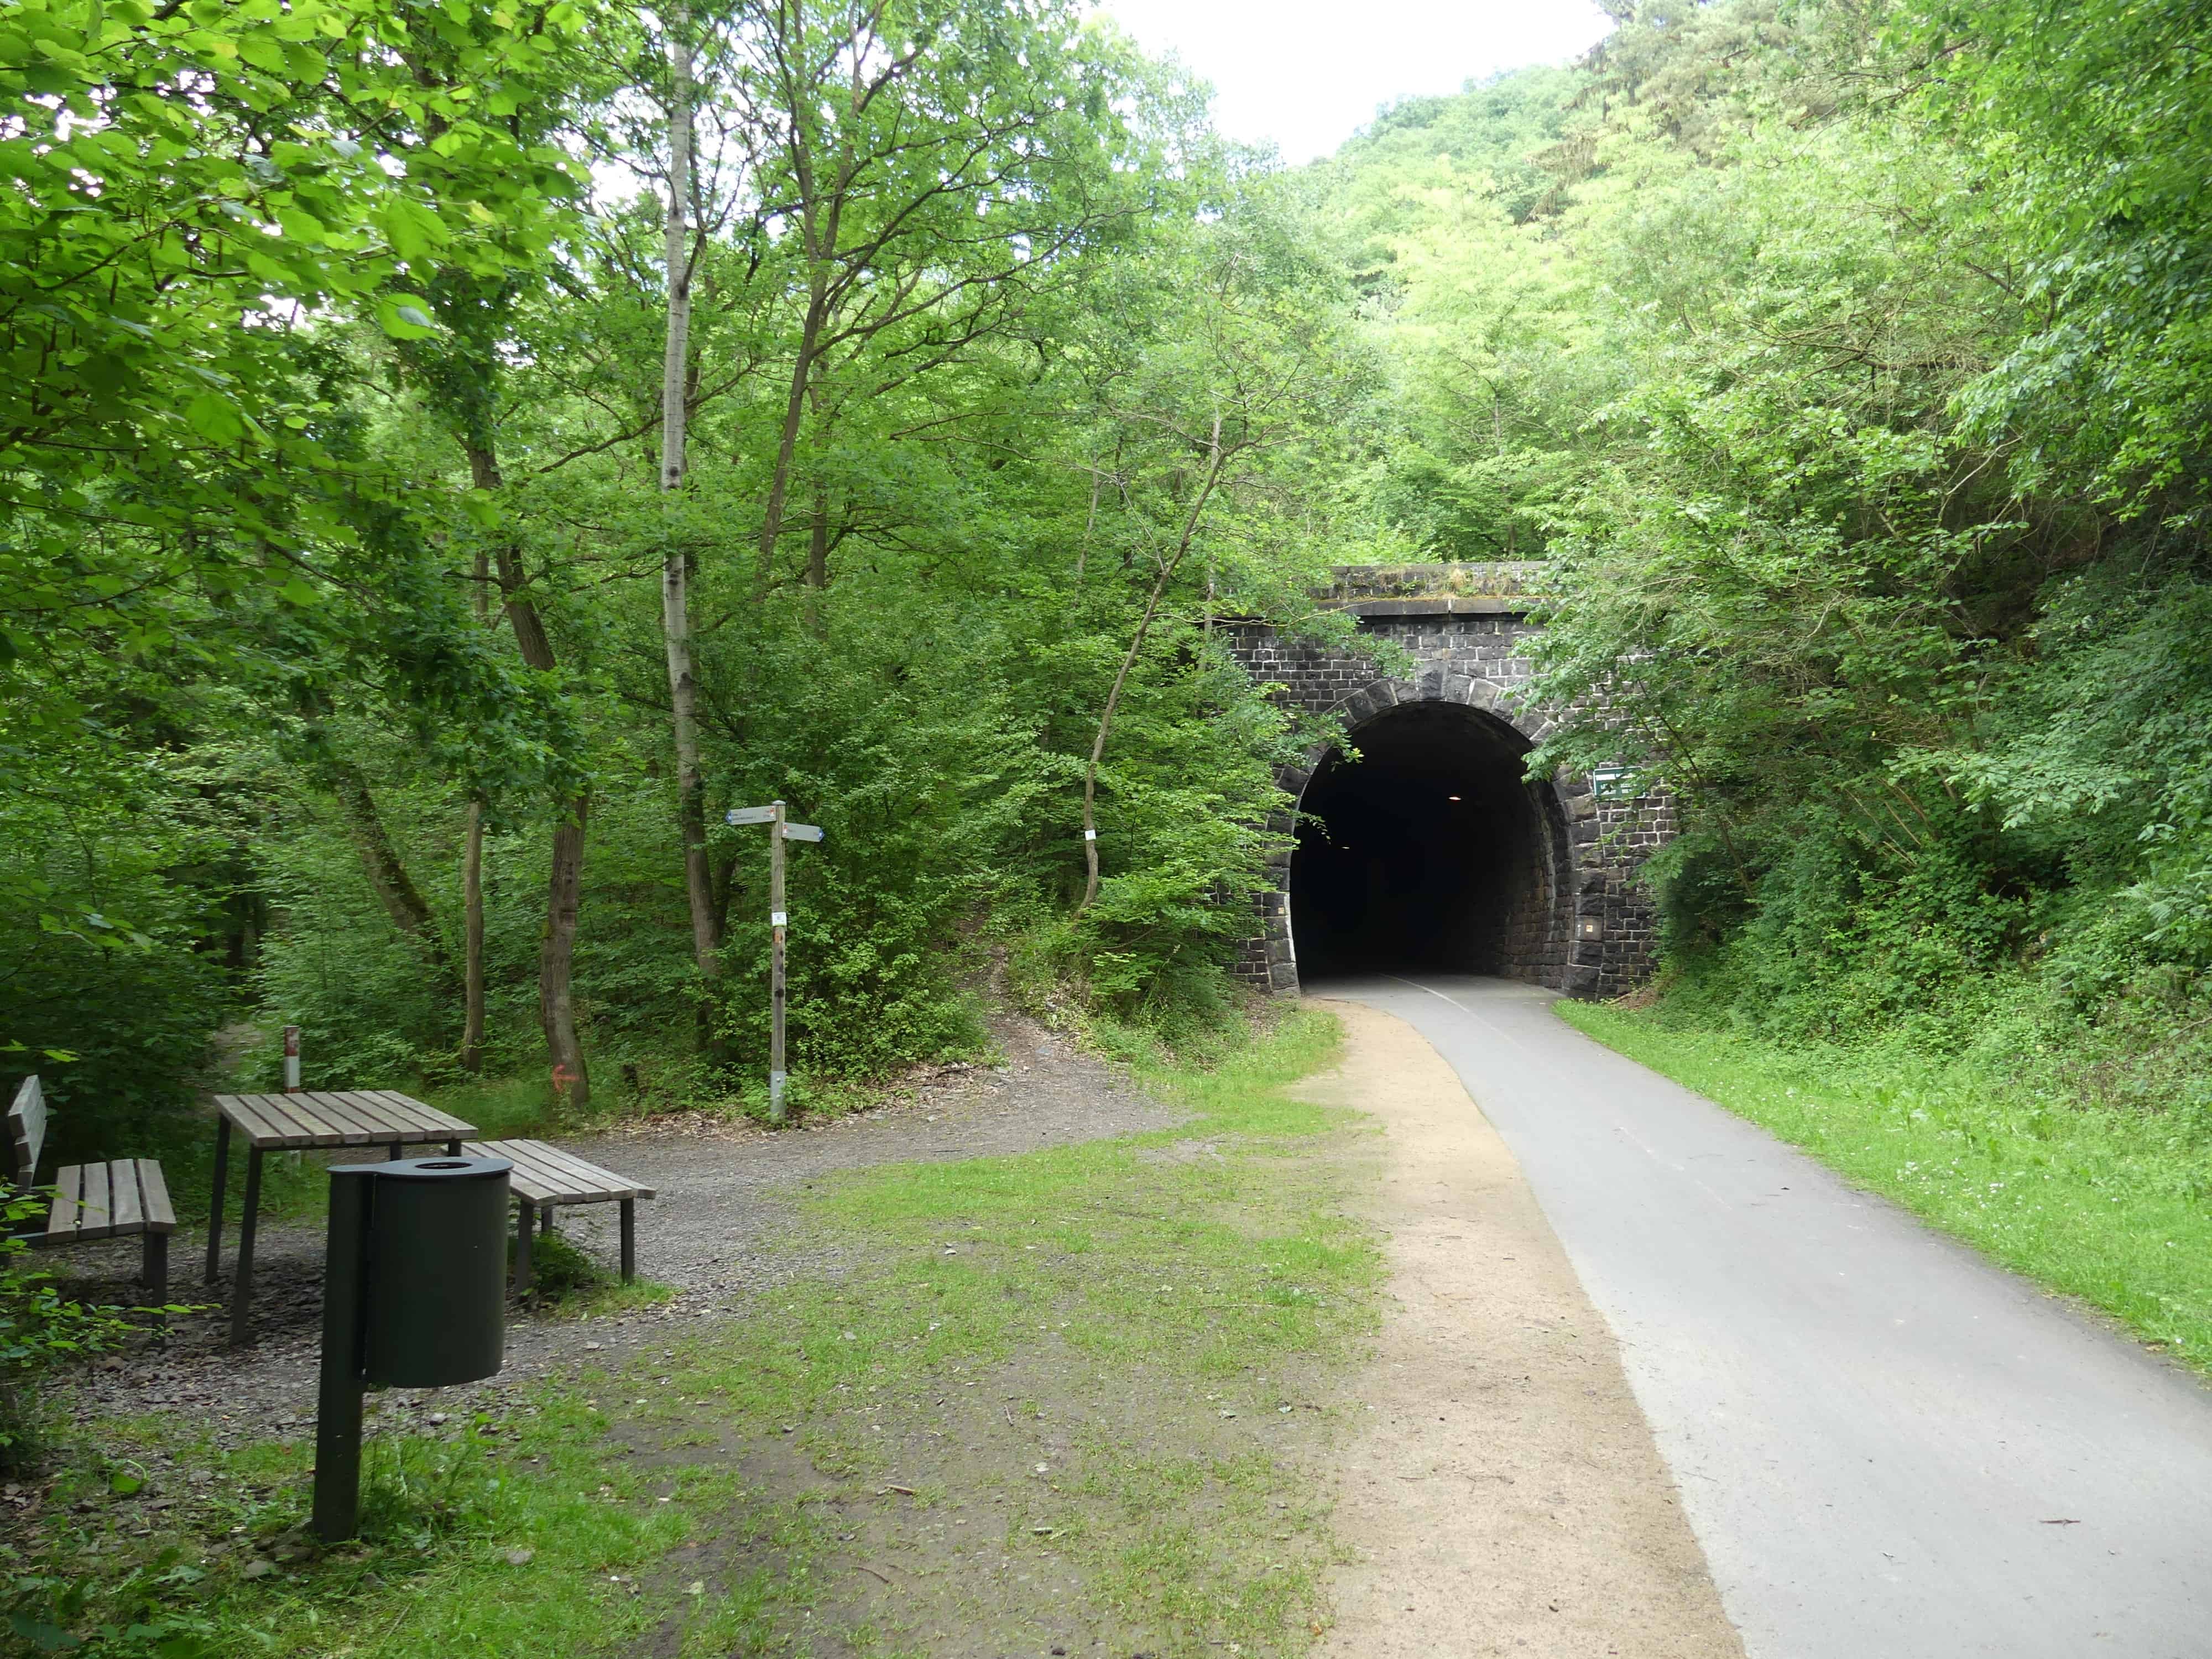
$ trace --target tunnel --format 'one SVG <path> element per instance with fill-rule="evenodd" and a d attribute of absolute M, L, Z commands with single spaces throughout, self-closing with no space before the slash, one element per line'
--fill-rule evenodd
<path fill-rule="evenodd" d="M 1494 975 L 1556 984 L 1566 962 L 1568 915 L 1559 874 L 1569 868 L 1563 822 L 1549 786 L 1523 780 L 1528 740 L 1497 715 L 1453 702 L 1401 703 L 1350 733 L 1351 754 L 1333 749 L 1315 769 L 1303 796 L 1290 874 L 1291 932 L 1300 979 L 1414 969 Z"/>

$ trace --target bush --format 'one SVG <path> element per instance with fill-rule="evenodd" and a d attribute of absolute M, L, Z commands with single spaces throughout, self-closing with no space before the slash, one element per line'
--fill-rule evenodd
<path fill-rule="evenodd" d="M 28 1243 L 15 1235 L 21 1226 L 43 1213 L 43 1201 L 31 1194 L 16 1194 L 0 1206 L 0 1471 L 20 1472 L 36 1457 L 40 1443 L 40 1383 L 58 1364 L 112 1346 L 133 1328 L 116 1309 L 82 1304 L 60 1297 L 50 1275 L 28 1265 Z"/>

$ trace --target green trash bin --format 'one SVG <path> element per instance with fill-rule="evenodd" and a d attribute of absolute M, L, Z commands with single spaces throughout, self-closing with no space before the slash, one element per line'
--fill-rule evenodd
<path fill-rule="evenodd" d="M 503 1159 L 443 1157 L 331 1167 L 314 1505 L 314 1529 L 326 1542 L 354 1535 L 358 1508 L 362 1394 L 367 1385 L 435 1389 L 495 1376 L 503 1364 L 507 1223 L 512 1164 Z"/>
<path fill-rule="evenodd" d="M 448 1386 L 493 1376 L 502 1366 L 507 1278 L 506 1236 L 511 1164 L 490 1158 L 430 1158 L 360 1166 L 373 1176 L 362 1289 L 361 1378 L 370 1385 L 417 1388 Z"/>

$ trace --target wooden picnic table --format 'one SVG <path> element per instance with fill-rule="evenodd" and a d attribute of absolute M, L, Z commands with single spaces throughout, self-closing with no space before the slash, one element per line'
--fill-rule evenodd
<path fill-rule="evenodd" d="M 459 1156 L 462 1141 L 476 1133 L 475 1127 L 396 1091 L 355 1091 L 216 1096 L 218 1116 L 205 1279 L 211 1284 L 218 1275 L 228 1152 L 234 1127 L 246 1137 L 249 1152 L 231 1316 L 231 1342 L 234 1346 L 246 1340 L 263 1156 L 267 1152 L 353 1146 L 386 1146 L 395 1161 L 407 1144 L 442 1143 L 448 1155 Z"/>

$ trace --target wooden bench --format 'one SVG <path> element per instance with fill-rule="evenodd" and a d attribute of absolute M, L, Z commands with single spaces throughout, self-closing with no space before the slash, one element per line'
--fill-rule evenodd
<path fill-rule="evenodd" d="M 156 1304 L 167 1301 L 167 1242 L 177 1224 L 160 1164 L 151 1159 L 121 1159 L 60 1168 L 56 1173 L 55 1191 L 43 1232 L 24 1235 L 32 1244 L 52 1246 L 135 1235 L 144 1237 L 141 1281 L 150 1288 Z M 15 1152 L 18 1188 L 32 1189 L 45 1141 L 49 1113 L 38 1076 L 25 1079 L 6 1115 Z"/>
<path fill-rule="evenodd" d="M 635 1266 L 635 1202 L 656 1196 L 653 1189 L 582 1159 L 544 1141 L 528 1139 L 466 1142 L 462 1150 L 465 1156 L 504 1159 L 514 1165 L 509 1186 L 520 1208 L 513 1287 L 518 1294 L 529 1289 L 532 1282 L 532 1210 L 536 1211 L 539 1231 L 550 1231 L 554 1206 L 611 1201 L 620 1204 L 621 1273 L 625 1283 L 634 1279 Z"/>

